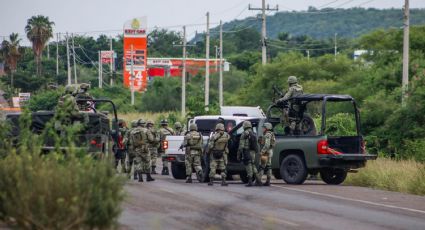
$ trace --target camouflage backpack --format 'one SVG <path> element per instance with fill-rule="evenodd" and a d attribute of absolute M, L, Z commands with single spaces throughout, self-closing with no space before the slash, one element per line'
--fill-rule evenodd
<path fill-rule="evenodd" d="M 193 131 L 192 131 L 187 135 L 189 136 L 188 141 L 188 143 L 191 149 L 196 150 L 201 150 L 202 148 L 202 136 L 199 132 Z"/>
<path fill-rule="evenodd" d="M 130 135 L 130 139 L 131 143 L 130 144 L 135 148 L 141 147 L 147 143 L 147 134 L 145 129 L 138 128 L 134 128 L 136 129 L 133 129 Z"/>

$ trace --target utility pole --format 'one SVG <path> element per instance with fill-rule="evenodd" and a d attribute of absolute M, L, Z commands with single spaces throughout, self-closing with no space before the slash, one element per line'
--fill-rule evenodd
<path fill-rule="evenodd" d="M 112 46 L 112 36 L 110 39 L 110 48 L 111 56 L 110 71 L 110 86 L 113 86 L 113 64 L 114 58 Z"/>
<path fill-rule="evenodd" d="M 47 42 L 47 59 L 50 59 L 50 47 L 49 49 L 50 45 L 49 47 L 49 42 Z"/>
<path fill-rule="evenodd" d="M 310 54 L 309 50 L 306 50 L 307 56 L 308 62 L 310 58 Z"/>
<path fill-rule="evenodd" d="M 74 40 L 74 36 L 75 35 L 71 34 L 72 38 L 72 44 L 73 60 L 74 76 L 74 83 L 77 84 L 78 84 L 77 77 L 76 66 L 75 55 L 76 57 L 75 50 Z"/>
<path fill-rule="evenodd" d="M 59 50 L 58 51 L 59 47 L 58 49 L 59 45 L 58 47 L 59 39 L 59 33 L 57 33 L 56 36 L 57 36 L 56 47 L 56 76 L 60 75 L 59 74 Z"/>
<path fill-rule="evenodd" d="M 131 67 L 130 72 L 131 72 L 130 76 L 130 80 L 131 96 L 131 105 L 134 106 L 134 71 L 133 67 L 134 63 L 133 56 L 133 43 L 131 46 Z"/>
<path fill-rule="evenodd" d="M 335 33 L 334 36 L 334 59 L 336 62 L 337 50 L 337 33 Z"/>
<path fill-rule="evenodd" d="M 219 41 L 220 39 L 219 46 L 220 57 L 219 64 L 219 103 L 220 107 L 223 106 L 223 47 L 222 26 L 222 22 L 220 19 L 220 26 Z"/>
<path fill-rule="evenodd" d="M 71 79 L 70 59 L 69 46 L 69 40 L 68 31 L 66 34 L 66 39 L 67 55 L 67 73 L 68 81 L 68 85 L 71 85 L 72 84 Z"/>
<path fill-rule="evenodd" d="M 102 88 L 103 84 L 102 83 L 103 79 L 102 81 L 102 65 L 101 61 L 102 63 L 101 56 L 101 51 L 98 51 L 98 87 L 101 88 Z"/>
<path fill-rule="evenodd" d="M 218 68 L 218 64 L 217 66 L 218 62 L 217 60 L 218 58 L 218 46 L 215 45 L 214 48 L 215 46 L 215 71 L 217 72 Z"/>
<path fill-rule="evenodd" d="M 262 11 L 262 41 L 261 39 L 262 45 L 262 65 L 265 65 L 267 62 L 267 57 L 266 38 L 266 16 L 265 12 L 268 11 L 278 11 L 278 6 L 277 4 L 275 8 L 270 8 L 268 4 L 266 9 L 266 7 L 265 0 L 262 0 L 262 8 L 251 8 L 250 3 L 249 6 L 249 10 L 258 10 Z"/>
<path fill-rule="evenodd" d="M 182 83 L 181 108 L 182 117 L 185 117 L 186 115 L 186 26 L 183 26 L 183 58 L 182 62 L 183 66 L 182 75 Z"/>
<path fill-rule="evenodd" d="M 209 111 L 209 44 L 209 38 L 210 34 L 209 29 L 209 13 L 208 11 L 206 15 L 207 19 L 206 38 L 206 57 L 205 76 L 205 111 Z"/>
<path fill-rule="evenodd" d="M 402 79 L 402 107 L 406 106 L 406 101 L 408 96 L 407 94 L 408 90 L 409 78 L 408 74 L 409 68 L 409 23 L 410 25 L 409 18 L 409 0 L 405 0 L 404 13 L 404 25 L 403 46 L 403 58 Z"/>

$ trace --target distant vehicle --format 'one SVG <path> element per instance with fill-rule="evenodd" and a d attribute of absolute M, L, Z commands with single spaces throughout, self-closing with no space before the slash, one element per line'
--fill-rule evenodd
<path fill-rule="evenodd" d="M 235 116 L 254 117 L 265 117 L 265 115 L 263 111 L 259 106 L 255 107 L 245 106 L 221 106 L 220 109 L 221 115 L 228 116 Z"/>
<path fill-rule="evenodd" d="M 89 118 L 83 129 L 77 134 L 76 147 L 83 149 L 88 153 L 98 157 L 111 157 L 116 145 L 118 142 L 118 136 L 116 135 L 118 128 L 117 122 L 111 122 L 107 114 L 102 112 L 86 112 L 80 111 L 80 113 L 85 113 Z M 38 135 L 42 133 L 47 123 L 54 117 L 55 113 L 54 111 L 40 111 L 31 113 L 32 120 L 30 129 L 33 133 Z M 19 120 L 21 113 L 12 113 L 6 115 L 6 120 L 12 123 L 11 138 L 15 138 L 19 136 L 20 131 L 19 126 Z M 55 143 L 53 139 L 47 139 L 42 147 L 43 152 L 47 153 L 55 149 Z M 114 118 L 117 119 L 117 115 L 114 103 L 112 101 L 103 99 L 99 100 L 91 100 L 95 103 L 102 103 L 104 102 L 109 103 L 113 106 Z M 61 146 L 60 149 L 66 150 L 70 146 Z"/>

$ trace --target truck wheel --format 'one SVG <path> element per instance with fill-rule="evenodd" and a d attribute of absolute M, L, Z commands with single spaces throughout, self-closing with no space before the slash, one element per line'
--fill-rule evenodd
<path fill-rule="evenodd" d="M 289 184 L 301 184 L 306 180 L 308 173 L 305 165 L 304 162 L 300 156 L 295 154 L 291 154 L 286 156 L 283 160 L 281 164 L 280 171 L 281 176 L 286 183 Z"/>
<path fill-rule="evenodd" d="M 320 172 L 320 176 L 325 183 L 335 185 L 341 184 L 345 180 L 347 175 L 347 171 L 342 169 L 338 169 L 326 168 L 327 169 L 322 169 Z"/>
<path fill-rule="evenodd" d="M 171 165 L 171 167 L 173 178 L 178 179 L 186 179 L 186 177 L 185 166 L 183 164 L 179 164 L 172 162 Z"/>

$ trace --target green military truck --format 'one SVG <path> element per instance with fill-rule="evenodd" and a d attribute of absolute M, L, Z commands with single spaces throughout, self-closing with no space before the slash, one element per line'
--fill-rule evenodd
<path fill-rule="evenodd" d="M 272 123 L 276 137 L 276 142 L 272 159 L 272 171 L 275 178 L 282 179 L 289 184 L 302 184 L 309 174 L 319 173 L 323 181 L 328 184 L 341 184 L 345 179 L 348 172 L 354 172 L 358 169 L 365 166 L 367 160 L 376 159 L 376 155 L 368 154 L 365 147 L 365 142 L 361 133 L 360 116 L 355 100 L 350 95 L 305 94 L 291 98 L 287 101 L 272 104 L 268 109 L 266 118 L 249 119 L 253 126 L 253 130 L 261 138 L 263 134 L 263 123 L 268 122 Z M 227 170 L 228 175 L 239 174 L 242 181 L 247 182 L 244 166 L 238 161 L 236 156 L 240 137 L 243 131 L 242 124 L 238 124 L 230 131 L 229 150 Z M 285 112 L 296 119 L 298 132 L 291 132 L 289 126 L 283 121 Z"/>

